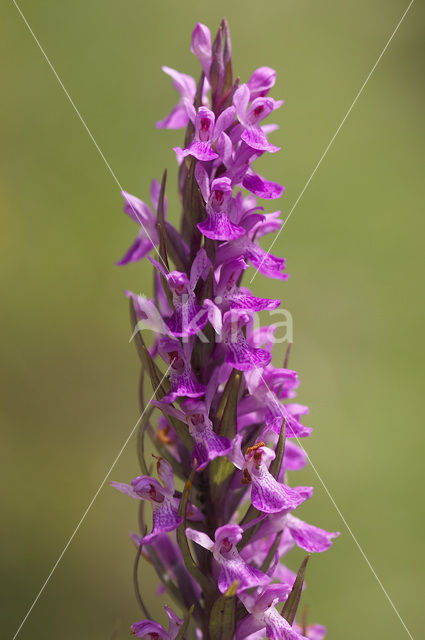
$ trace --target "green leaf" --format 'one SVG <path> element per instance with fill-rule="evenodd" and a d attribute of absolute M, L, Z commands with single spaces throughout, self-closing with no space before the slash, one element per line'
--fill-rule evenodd
<path fill-rule="evenodd" d="M 281 616 L 286 619 L 291 626 L 295 619 L 301 596 L 305 576 L 306 568 L 310 555 L 309 553 L 304 559 L 300 566 L 291 592 L 282 609 Z"/>
<path fill-rule="evenodd" d="M 221 23 L 218 30 L 212 45 L 212 57 L 209 80 L 210 81 L 212 101 L 212 107 L 215 112 L 218 105 L 218 100 L 221 95 L 221 91 L 223 84 L 224 65 L 223 56 L 223 49 L 224 39 L 223 26 Z"/>
<path fill-rule="evenodd" d="M 239 389 L 242 377 L 240 372 L 234 369 L 231 374 L 223 392 L 225 400 L 219 404 L 217 412 L 219 420 L 219 426 L 217 430 L 220 435 L 231 439 L 235 437 L 236 433 L 237 407 L 238 403 Z M 209 466 L 210 488 L 213 502 L 222 498 L 226 492 L 231 478 L 235 470 L 234 466 L 226 457 L 222 456 L 214 459 Z"/>
<path fill-rule="evenodd" d="M 133 332 L 132 336 L 134 340 L 139 357 L 150 378 L 153 389 L 158 400 L 168 393 L 170 386 L 169 382 L 153 360 L 144 342 L 141 331 L 138 325 L 138 321 L 133 301 L 130 297 L 130 321 Z"/>
<path fill-rule="evenodd" d="M 285 418 L 282 425 L 280 434 L 275 453 L 275 458 L 270 465 L 269 470 L 275 479 L 277 479 L 279 475 L 281 469 L 285 448 L 286 424 L 286 418 Z"/>
<path fill-rule="evenodd" d="M 258 531 L 262 523 L 260 522 L 244 530 L 241 541 L 237 545 L 238 550 L 240 551 L 248 544 L 251 539 Z M 248 509 L 239 525 L 243 526 L 262 515 L 260 511 L 259 511 L 251 504 Z"/>
<path fill-rule="evenodd" d="M 237 412 L 239 389 L 242 377 L 241 372 L 234 369 L 231 376 L 232 379 L 230 383 L 226 403 L 220 423 L 219 430 L 220 435 L 231 439 L 236 436 L 237 428 Z"/>
<path fill-rule="evenodd" d="M 236 594 L 239 581 L 235 581 L 224 594 L 218 597 L 214 603 L 211 610 L 209 622 L 209 628 L 210 640 L 233 640 L 236 621 Z"/>
<path fill-rule="evenodd" d="M 185 247 L 180 235 L 170 222 L 165 221 L 165 210 L 164 206 L 165 198 L 165 190 L 167 175 L 167 170 L 164 170 L 158 203 L 157 214 L 157 227 L 159 238 L 159 245 L 158 252 L 160 257 L 159 261 L 166 270 L 169 271 L 168 255 L 179 270 L 185 272 L 188 266 Z M 167 284 L 163 278 L 162 279 L 167 298 L 172 301 L 172 295 Z"/>
<path fill-rule="evenodd" d="M 186 252 L 187 250 L 179 232 L 175 228 L 174 226 L 165 220 L 164 227 L 164 232 L 167 254 L 175 264 L 177 269 L 183 272 L 187 272 L 189 268 Z"/>
<path fill-rule="evenodd" d="M 179 507 L 179 516 L 183 518 L 183 521 L 177 529 L 177 542 L 182 552 L 184 562 L 186 567 L 189 572 L 199 584 L 204 592 L 204 595 L 209 594 L 215 589 L 215 587 L 208 577 L 202 573 L 192 557 L 185 531 L 186 529 L 186 511 L 193 480 L 195 475 L 197 463 L 195 459 L 194 466 L 184 488 Z"/>
<path fill-rule="evenodd" d="M 183 608 L 185 608 L 185 604 L 184 600 L 183 595 L 180 590 L 176 585 L 171 579 L 168 571 L 163 565 L 153 546 L 151 544 L 145 548 L 151 560 L 159 579 L 162 583 L 168 592 L 179 605 Z"/>
<path fill-rule="evenodd" d="M 164 269 L 169 273 L 170 271 L 168 260 L 167 247 L 167 242 L 165 226 L 164 199 L 165 201 L 165 190 L 167 175 L 167 170 L 165 169 L 162 178 L 157 210 L 157 225 L 156 223 L 159 241 L 158 246 L 159 262 Z M 162 273 L 160 273 L 160 278 L 169 304 L 173 309 L 173 296 L 166 279 Z"/>
<path fill-rule="evenodd" d="M 205 208 L 205 204 L 195 177 L 195 170 L 196 162 L 195 158 L 191 157 L 188 162 L 187 172 L 183 192 L 183 214 L 187 222 L 188 242 L 191 251 L 190 260 L 193 260 L 201 245 L 202 235 L 198 229 L 197 224 L 206 217 Z"/>
<path fill-rule="evenodd" d="M 148 470 L 147 465 L 145 460 L 144 449 L 144 438 L 145 432 L 149 422 L 150 417 L 154 411 L 154 407 L 151 407 L 143 416 L 141 420 L 137 434 L 137 453 L 141 470 L 143 475 L 148 475 Z"/>
<path fill-rule="evenodd" d="M 261 572 L 266 573 L 269 568 L 272 561 L 273 560 L 281 539 L 283 532 L 284 531 L 280 531 L 277 535 L 266 557 L 263 562 L 262 566 L 261 567 Z"/>
<path fill-rule="evenodd" d="M 167 246 L 165 233 L 164 228 L 162 224 L 158 222 L 156 226 L 157 226 L 157 230 L 159 239 L 159 245 L 158 249 L 159 253 L 159 261 L 169 274 L 170 272 L 166 247 Z M 160 278 L 162 285 L 164 291 L 169 305 L 172 309 L 174 308 L 173 301 L 173 296 L 167 281 L 164 275 L 160 272 Z"/>
<path fill-rule="evenodd" d="M 235 470 L 234 466 L 226 457 L 222 456 L 223 457 L 216 458 L 209 464 L 210 486 L 212 501 L 220 500 L 226 492 L 226 488 Z"/>
<path fill-rule="evenodd" d="M 225 76 L 223 90 L 223 94 L 225 94 L 231 89 L 233 82 L 232 56 L 231 45 L 230 32 L 228 24 L 226 18 L 223 18 L 221 24 L 223 28 L 224 34 L 224 44 L 223 59 L 225 67 Z"/>
<path fill-rule="evenodd" d="M 168 592 L 179 605 L 185 608 L 185 603 L 181 592 L 171 579 L 169 573 L 165 568 L 155 551 L 152 545 L 147 545 L 145 548 L 148 559 L 152 564 L 160 580 L 163 584 Z M 139 510 L 139 526 L 140 532 L 143 537 L 146 536 L 147 528 L 144 522 L 144 501 L 140 501 Z M 137 580 L 137 574 L 133 573 L 134 581 Z M 142 546 L 139 546 L 140 554 L 142 550 Z M 137 584 L 136 596 L 138 593 L 138 582 Z M 135 564 L 135 570 L 137 571 L 136 562 Z M 137 566 L 138 564 L 139 558 L 137 558 Z M 135 583 L 134 582 L 136 588 L 136 582 Z"/>
<path fill-rule="evenodd" d="M 223 436 L 227 437 L 231 439 L 236 436 L 236 423 L 239 388 L 242 376 L 240 371 L 233 369 L 223 391 L 215 416 L 215 428 L 216 432 Z"/>
<path fill-rule="evenodd" d="M 138 568 L 142 550 L 142 545 L 138 545 L 137 551 L 135 560 L 133 568 L 133 580 L 136 597 L 143 614 L 147 618 L 152 620 L 151 615 L 147 609 L 142 597 L 140 590 L 138 576 Z"/>
<path fill-rule="evenodd" d="M 194 100 L 194 106 L 196 110 L 202 105 L 203 93 L 204 88 L 205 78 L 204 72 L 202 72 L 198 81 L 197 87 L 196 88 L 196 92 Z"/>
<path fill-rule="evenodd" d="M 190 608 L 178 633 L 175 637 L 175 640 L 183 640 L 184 636 L 185 633 L 189 624 L 194 609 L 194 605 L 193 604 Z"/>
<path fill-rule="evenodd" d="M 289 359 L 292 347 L 293 342 L 288 342 L 288 344 L 285 355 L 284 360 L 283 368 L 287 369 L 289 364 Z"/>
<path fill-rule="evenodd" d="M 162 373 L 152 358 L 145 344 L 140 330 L 137 325 L 137 318 L 133 302 L 130 298 L 130 310 L 131 326 L 134 328 L 133 333 L 137 351 L 141 360 L 142 364 L 149 375 L 153 389 L 157 400 L 161 400 L 164 395 L 169 392 L 170 386 L 169 379 Z M 192 439 L 185 424 L 172 416 L 166 415 L 167 419 L 173 427 L 178 435 L 180 440 L 186 447 L 191 452 L 193 445 Z"/>
<path fill-rule="evenodd" d="M 160 231 L 159 238 L 159 246 L 160 262 L 163 267 L 169 272 L 169 267 L 167 253 L 165 237 L 165 216 L 164 207 L 165 195 L 165 191 L 167 176 L 167 171 L 165 168 L 163 175 L 161 183 L 160 192 L 158 201 L 157 214 L 157 225 Z"/>

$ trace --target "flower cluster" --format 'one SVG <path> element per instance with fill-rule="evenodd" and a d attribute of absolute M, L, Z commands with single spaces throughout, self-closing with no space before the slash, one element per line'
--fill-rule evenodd
<path fill-rule="evenodd" d="M 125 211 L 140 227 L 135 241 L 118 264 L 126 264 L 147 257 L 154 267 L 154 299 L 128 292 L 135 340 L 142 364 L 142 374 L 150 377 L 155 398 L 143 413 L 137 447 L 143 473 L 129 483 L 111 482 L 118 491 L 151 506 L 153 524 L 149 533 L 140 510 L 141 532 L 131 536 L 138 547 L 135 570 L 136 577 L 140 556 L 152 563 L 161 581 L 161 590 L 174 599 L 182 618 L 167 606 L 169 629 L 147 618 L 132 625 L 132 633 L 139 638 L 152 639 L 203 638 L 295 640 L 325 638 L 325 628 L 295 620 L 304 580 L 306 559 L 296 575 L 281 562 L 294 545 L 311 554 L 327 550 L 338 533 L 331 533 L 303 521 L 293 512 L 313 494 L 313 487 L 289 486 L 288 473 L 304 468 L 308 459 L 298 440 L 310 435 L 311 429 L 300 422 L 308 407 L 293 402 L 299 382 L 296 371 L 271 364 L 274 326 L 255 328 L 254 313 L 277 308 L 281 301 L 256 296 L 240 282 L 250 266 L 272 279 L 286 280 L 285 259 L 267 253 L 259 243 L 260 238 L 281 228 L 280 211 L 266 213 L 256 199 L 276 200 L 285 189 L 255 172 L 252 165 L 259 156 L 280 150 L 267 137 L 278 127 L 263 122 L 284 103 L 269 96 L 277 74 L 269 66 L 256 69 L 245 84 L 233 79 L 230 40 L 227 24 L 223 19 L 213 44 L 208 27 L 198 23 L 192 34 L 191 49 L 203 67 L 199 82 L 185 74 L 164 66 L 180 96 L 176 107 L 156 126 L 171 129 L 186 128 L 184 145 L 174 149 L 179 167 L 179 192 L 183 208 L 179 232 L 166 218 L 165 173 L 161 184 L 154 180 L 151 190 L 152 207 L 124 191 Z M 157 451 L 156 478 L 145 462 L 144 434 L 148 432 Z M 153 331 L 154 340 L 148 349 L 142 329 Z M 149 617 L 136 579 L 138 599 L 145 616 Z M 156 421 L 152 419 L 153 410 L 159 413 Z"/>

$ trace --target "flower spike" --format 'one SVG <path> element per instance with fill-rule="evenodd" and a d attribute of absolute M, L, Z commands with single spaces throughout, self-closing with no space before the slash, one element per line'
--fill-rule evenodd
<path fill-rule="evenodd" d="M 178 230 L 167 218 L 166 177 L 151 184 L 152 206 L 124 190 L 124 212 L 139 226 L 136 238 L 118 265 L 124 265 L 148 258 L 153 269 L 153 292 L 125 291 L 130 303 L 132 337 L 141 361 L 140 398 L 144 409 L 143 379 L 150 380 L 153 394 L 149 409 L 143 413 L 137 445 L 142 474 L 129 483 L 111 482 L 112 487 L 140 502 L 139 532 L 131 535 L 138 548 L 133 574 L 137 599 L 144 618 L 131 626 L 133 636 L 147 640 L 182 640 L 186 637 L 215 640 L 324 640 L 326 629 L 296 616 L 304 586 L 305 560 L 297 575 L 280 561 L 296 547 L 314 555 L 328 550 L 339 533 L 327 531 L 300 519 L 296 510 L 313 495 L 313 488 L 293 482 L 293 474 L 307 465 L 309 459 L 298 439 L 309 437 L 313 429 L 303 423 L 310 409 L 296 399 L 300 379 L 282 355 L 271 363 L 280 323 L 258 326 L 257 312 L 277 314 L 287 277 L 285 258 L 264 251 L 262 238 L 282 229 L 281 211 L 270 205 L 284 193 L 284 186 L 257 173 L 255 162 L 265 154 L 275 154 L 281 149 L 268 139 L 279 128 L 268 120 L 284 102 L 271 96 L 277 72 L 267 65 L 256 68 L 247 79 L 234 78 L 229 27 L 224 17 L 214 38 L 206 24 L 196 23 L 189 46 L 199 64 L 199 80 L 168 66 L 162 67 L 178 93 L 178 102 L 156 126 L 161 129 L 185 129 L 180 146 L 174 147 L 178 168 L 178 197 L 183 212 Z M 157 594 L 167 593 L 176 603 L 178 615 L 167 604 L 168 625 L 149 619 L 137 573 L 143 561 L 151 562 L 161 582 Z M 274 296 L 255 295 L 247 286 L 251 269 L 274 281 Z M 147 458 L 149 436 L 157 469 L 153 474 Z M 145 525 L 142 507 L 149 503 L 153 526 Z"/>

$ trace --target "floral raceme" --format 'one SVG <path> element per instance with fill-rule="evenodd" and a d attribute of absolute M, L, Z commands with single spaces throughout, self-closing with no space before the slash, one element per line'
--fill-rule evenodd
<path fill-rule="evenodd" d="M 153 399 L 145 408 L 141 390 L 142 417 L 137 447 L 142 474 L 128 482 L 112 482 L 112 487 L 140 502 L 140 532 L 131 536 L 137 548 L 135 567 L 136 595 L 144 617 L 130 628 L 136 638 L 227 640 L 257 639 L 318 640 L 325 637 L 325 627 L 307 624 L 304 614 L 296 619 L 308 556 L 329 549 L 335 534 L 306 522 L 298 514 L 299 507 L 313 495 L 313 488 L 294 484 L 288 475 L 306 466 L 307 457 L 299 442 L 313 431 L 301 421 L 308 408 L 293 401 L 300 380 L 293 369 L 271 365 L 274 325 L 258 328 L 254 321 L 256 312 L 276 310 L 281 300 L 255 296 L 242 282 L 245 271 L 255 271 L 281 282 L 287 279 L 285 259 L 265 252 L 259 239 L 281 228 L 280 211 L 265 212 L 285 189 L 255 172 L 254 161 L 264 154 L 274 154 L 280 149 L 268 139 L 277 126 L 265 122 L 284 103 L 269 96 L 277 75 L 273 69 L 260 66 L 245 83 L 233 78 L 229 30 L 224 19 L 213 43 L 208 28 L 198 23 L 192 33 L 191 50 L 201 63 L 200 81 L 168 67 L 163 68 L 179 94 L 177 105 L 157 124 L 158 128 L 185 129 L 182 146 L 173 148 L 178 165 L 178 188 L 183 212 L 179 231 L 167 220 L 166 177 L 151 183 L 151 205 L 124 191 L 124 210 L 139 227 L 136 238 L 118 265 L 149 259 L 153 270 L 154 291 L 152 299 L 129 291 L 133 336 L 142 364 L 142 376 L 151 379 Z M 152 621 L 144 602 L 142 564 L 150 561 L 160 580 L 159 592 L 172 599 L 174 608 L 165 607 L 169 623 Z M 297 574 L 284 566 L 285 558 L 295 545 L 308 553 Z M 145 434 L 151 438 L 155 452 L 155 465 L 145 459 Z M 153 338 L 146 347 L 145 335 Z"/>

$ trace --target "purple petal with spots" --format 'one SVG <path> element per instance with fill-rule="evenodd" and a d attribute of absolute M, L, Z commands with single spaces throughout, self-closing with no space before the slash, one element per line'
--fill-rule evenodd
<path fill-rule="evenodd" d="M 270 153 L 274 153 L 280 150 L 280 148 L 272 144 L 268 141 L 266 136 L 262 130 L 258 127 L 247 127 L 242 134 L 241 138 L 248 146 L 257 151 L 266 151 Z"/>
<path fill-rule="evenodd" d="M 175 304 L 175 309 L 171 317 L 166 320 L 166 324 L 171 334 L 177 337 L 181 337 L 198 334 L 205 326 L 208 320 L 208 314 L 198 305 L 194 296 L 187 295 L 179 304 Z"/>
<path fill-rule="evenodd" d="M 180 373 L 170 372 L 171 389 L 169 394 L 161 399 L 164 402 L 174 402 L 176 398 L 181 397 L 197 398 L 202 396 L 205 392 L 205 386 L 200 384 L 196 379 L 192 371 L 186 368 Z"/>
<path fill-rule="evenodd" d="M 271 360 L 271 354 L 263 349 L 257 349 L 249 346 L 242 333 L 240 333 L 235 341 L 231 340 L 225 341 L 227 348 L 227 352 L 225 358 L 225 362 L 231 365 L 236 369 L 242 371 L 246 371 L 267 366 Z"/>
<path fill-rule="evenodd" d="M 184 520 L 179 516 L 172 500 L 167 498 L 161 503 L 152 502 L 152 509 L 153 527 L 151 533 L 139 539 L 139 544 L 143 545 L 150 544 L 154 541 L 159 534 L 175 530 Z"/>
<path fill-rule="evenodd" d="M 294 509 L 302 503 L 305 499 L 298 492 L 284 484 L 278 483 L 268 471 L 264 471 L 261 475 L 253 476 L 252 481 L 251 500 L 254 507 L 263 512 L 268 513 L 275 513 L 287 509 Z"/>
<path fill-rule="evenodd" d="M 340 535 L 339 532 L 328 532 L 312 525 L 310 525 L 289 514 L 286 516 L 286 524 L 296 544 L 303 549 L 311 553 L 322 552 L 330 548 L 332 544 L 332 540 Z"/>
<path fill-rule="evenodd" d="M 246 460 L 246 468 L 250 475 L 252 484 L 251 493 L 251 501 L 254 507 L 265 513 L 274 513 L 289 509 L 294 509 L 302 503 L 305 499 L 303 492 L 298 491 L 278 482 L 272 475 L 267 468 L 270 461 L 274 459 L 275 455 L 273 451 L 267 447 L 262 446 L 252 450 L 245 456 Z"/>
<path fill-rule="evenodd" d="M 180 162 L 186 157 L 190 155 L 201 161 L 207 162 L 218 158 L 218 154 L 214 152 L 214 151 L 209 141 L 203 142 L 194 140 L 185 150 L 179 147 L 175 147 L 174 150 L 179 161 Z"/>
<path fill-rule="evenodd" d="M 144 640 L 170 640 L 170 636 L 160 624 L 149 620 L 144 620 L 139 622 L 135 623 L 131 626 L 131 632 L 135 637 L 140 638 Z"/>
<path fill-rule="evenodd" d="M 224 241 L 237 239 L 245 234 L 245 229 L 232 223 L 225 212 L 215 212 L 211 211 L 205 221 L 197 224 L 198 229 L 205 236 L 211 239 Z"/>
<path fill-rule="evenodd" d="M 284 280 L 288 279 L 289 275 L 280 273 L 286 268 L 286 260 L 275 256 L 265 251 L 258 245 L 252 242 L 246 249 L 246 258 L 264 275 L 273 278 Z"/>
<path fill-rule="evenodd" d="M 254 126 L 258 126 L 260 122 L 268 116 L 274 109 L 279 107 L 283 103 L 277 103 L 271 98 L 262 97 L 258 97 L 253 100 L 245 115 L 245 120 L 246 124 Z"/>
<path fill-rule="evenodd" d="M 257 174 L 249 170 L 243 179 L 242 183 L 243 187 L 250 191 L 258 197 L 266 199 L 277 199 L 281 197 L 285 189 L 286 188 L 275 182 L 269 181 Z"/>
<path fill-rule="evenodd" d="M 269 578 L 259 570 L 244 563 L 240 557 L 236 558 L 228 558 L 221 563 L 221 569 L 218 580 L 218 587 L 221 593 L 225 593 L 232 584 L 233 582 L 238 581 L 237 593 L 240 593 L 245 590 L 254 587 L 267 584 L 269 582 Z"/>
<path fill-rule="evenodd" d="M 252 295 L 248 289 L 240 287 L 237 293 L 230 295 L 228 298 L 232 308 L 247 309 L 253 311 L 270 310 L 275 309 L 280 305 L 281 301 L 276 299 L 260 298 Z"/>
<path fill-rule="evenodd" d="M 194 447 L 192 455 L 192 465 L 196 457 L 198 464 L 198 470 L 202 469 L 212 460 L 218 457 L 223 456 L 230 452 L 232 445 L 229 439 L 218 435 L 211 430 L 213 429 L 205 429 L 202 434 L 199 430 L 191 429 L 190 427 L 190 432 L 194 440 Z"/>
<path fill-rule="evenodd" d="M 281 615 L 274 606 L 272 606 L 264 612 L 264 620 L 266 624 L 266 633 L 269 640 L 306 640 L 306 638 L 295 630 Z"/>

